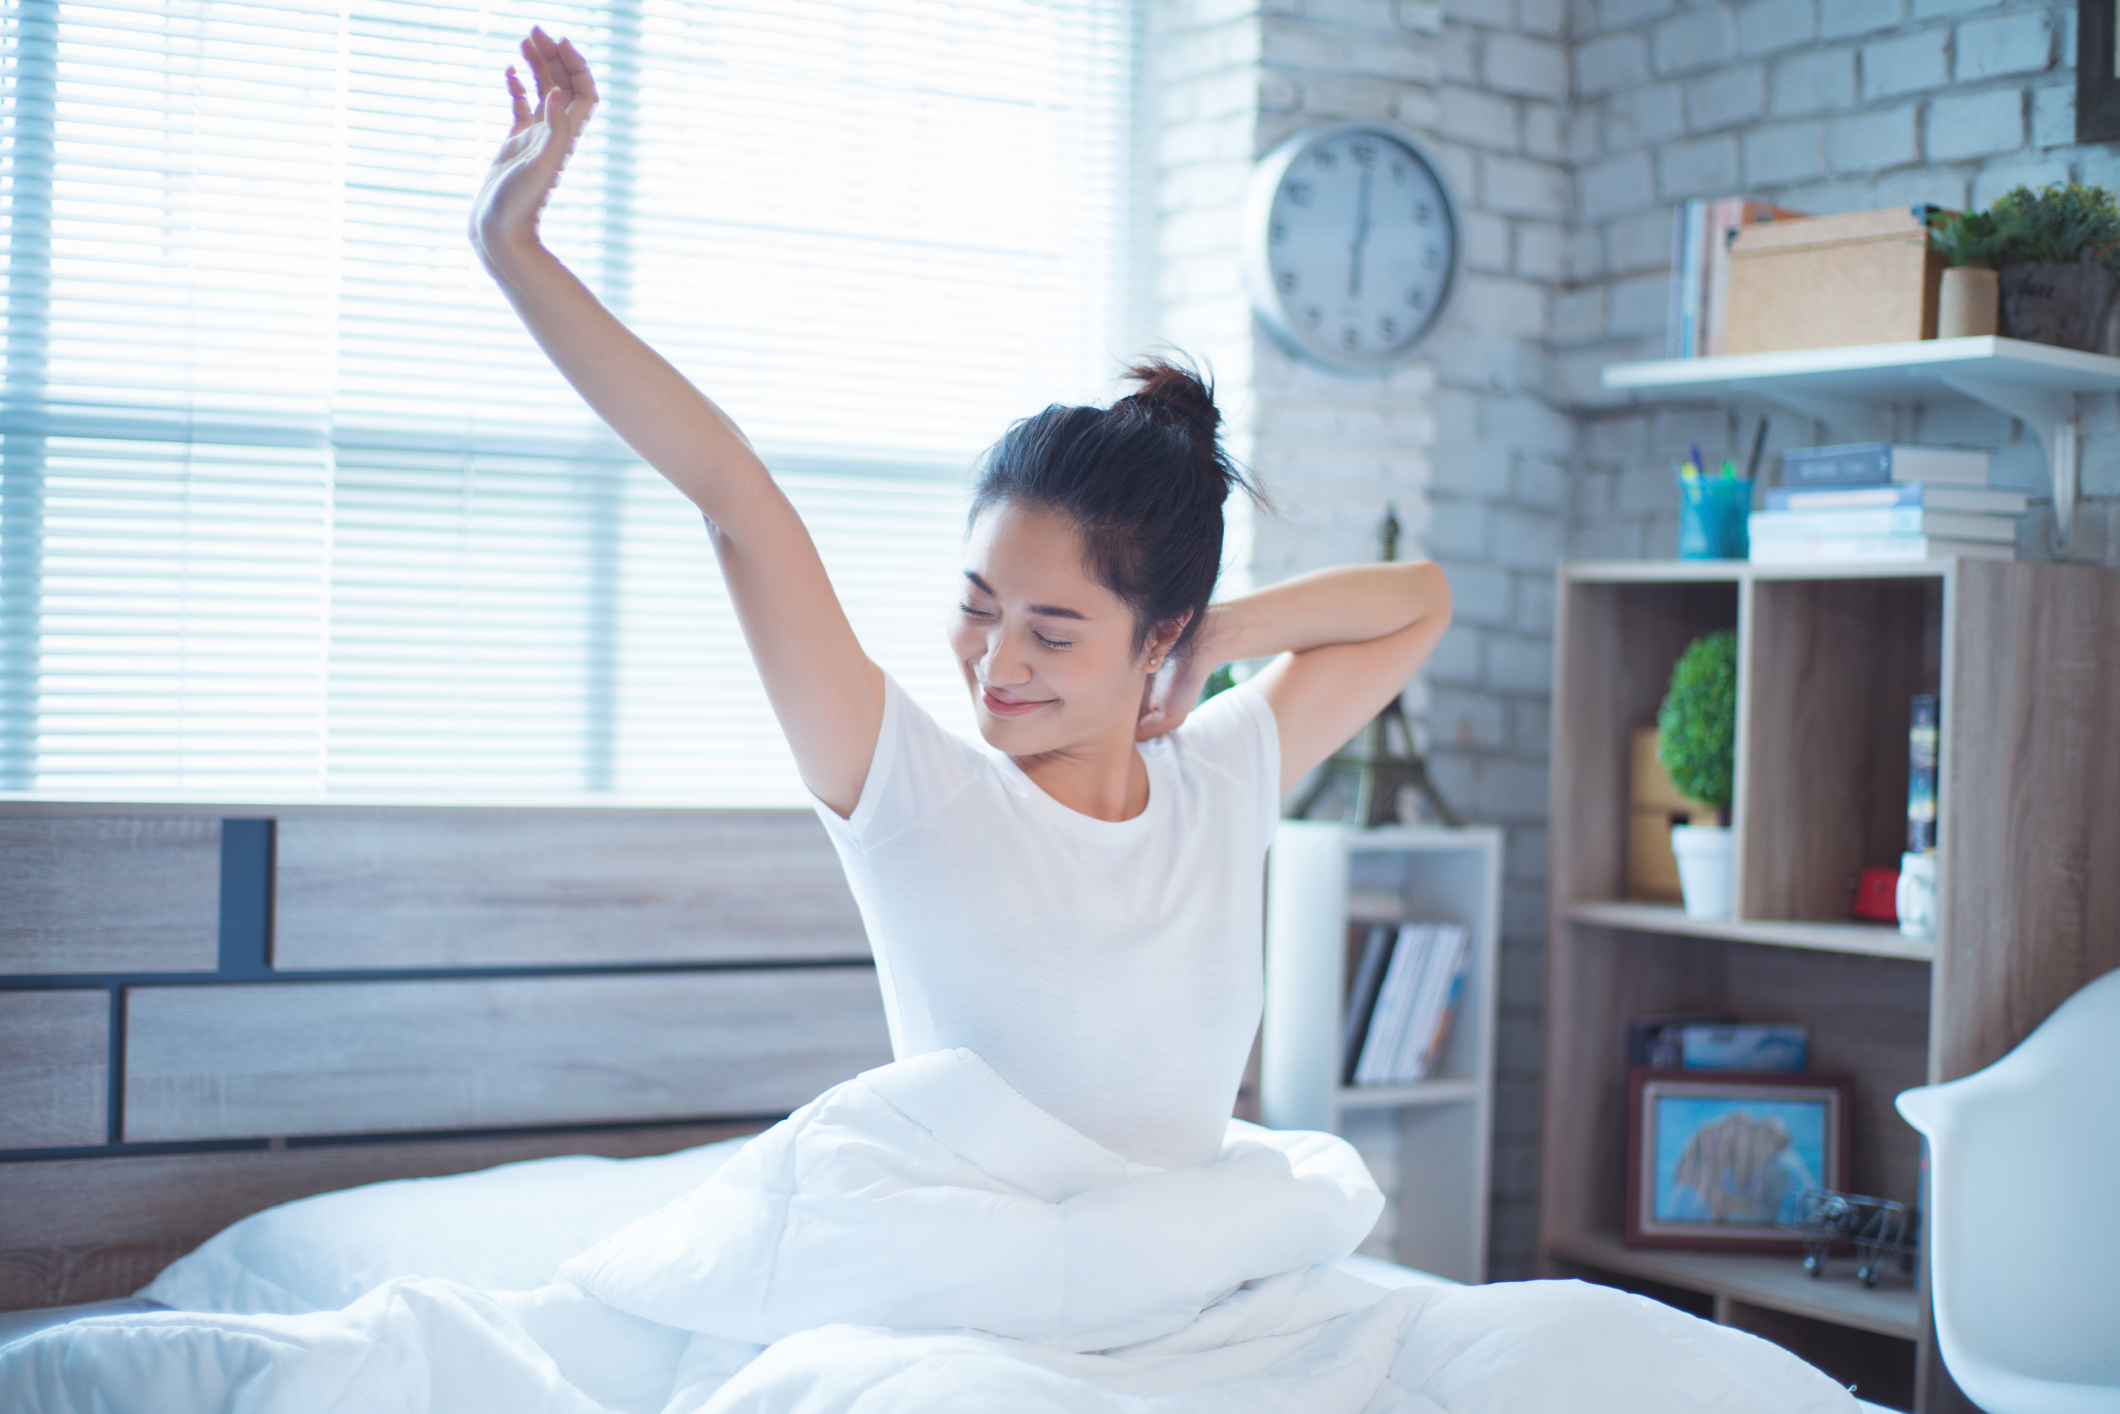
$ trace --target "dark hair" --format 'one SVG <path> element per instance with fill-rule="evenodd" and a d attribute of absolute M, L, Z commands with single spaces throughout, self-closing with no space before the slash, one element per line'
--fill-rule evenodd
<path fill-rule="evenodd" d="M 1013 502 L 1063 513 L 1079 528 L 1087 570 L 1135 611 L 1135 653 L 1143 649 L 1155 627 L 1192 613 L 1170 652 L 1182 655 L 1198 629 L 1220 572 L 1224 530 L 1223 505 L 1233 487 L 1259 498 L 1257 490 L 1220 449 L 1212 386 L 1191 368 L 1151 358 L 1127 370 L 1140 387 L 1108 408 L 1054 405 L 1015 423 L 981 460 L 968 520 L 999 503 Z"/>

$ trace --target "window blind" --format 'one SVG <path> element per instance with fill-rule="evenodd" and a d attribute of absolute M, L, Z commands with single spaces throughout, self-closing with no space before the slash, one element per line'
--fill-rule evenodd
<path fill-rule="evenodd" d="M 0 425 L 0 788 L 41 794 L 432 799 L 659 797 L 700 804 L 795 804 L 804 798 L 737 631 L 696 513 L 600 426 L 550 368 L 476 264 L 463 235 L 470 194 L 506 127 L 499 73 L 532 20 L 573 37 L 596 66 L 605 100 L 545 217 L 546 241 L 612 306 L 741 422 L 804 514 L 867 649 L 923 701 L 967 724 L 966 698 L 942 641 L 971 457 L 1018 415 L 1099 393 L 1123 353 L 1134 27 L 1129 0 L 631 0 L 539 7 L 303 0 L 0 0 L 0 164 L 4 164 L 6 378 Z"/>

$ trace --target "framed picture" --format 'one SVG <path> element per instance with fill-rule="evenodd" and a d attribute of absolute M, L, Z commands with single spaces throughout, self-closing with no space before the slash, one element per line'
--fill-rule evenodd
<path fill-rule="evenodd" d="M 2120 49 L 2116 49 L 2116 32 L 2120 32 L 2120 0 L 2078 0 L 2076 141 L 2080 143 L 2120 140 Z"/>
<path fill-rule="evenodd" d="M 1802 1191 L 1811 1188 L 1845 1189 L 1850 1132 L 1851 1082 L 1847 1077 L 1810 1074 L 1648 1070 L 1630 1072 L 1626 1236 L 1628 1245 L 1801 1252 L 1801 1239 L 1777 1230 L 1778 1223 L 1794 1219 Z"/>

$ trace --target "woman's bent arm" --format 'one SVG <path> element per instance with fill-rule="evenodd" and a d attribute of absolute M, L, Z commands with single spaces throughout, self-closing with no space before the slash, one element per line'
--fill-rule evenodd
<path fill-rule="evenodd" d="M 1347 566 L 1311 573 L 1210 607 L 1180 676 L 1169 684 L 1173 696 L 1196 692 L 1208 673 L 1221 663 L 1281 655 L 1251 681 L 1274 708 L 1280 740 L 1284 792 L 1328 757 L 1396 696 L 1439 642 L 1451 619 L 1451 596 L 1443 571 L 1430 561 Z"/>
<path fill-rule="evenodd" d="M 851 814 L 868 771 L 883 716 L 883 675 L 860 648 L 805 526 L 733 420 L 620 322 L 539 241 L 535 219 L 596 99 L 593 81 L 579 54 L 535 31 L 523 51 L 536 76 L 540 100 L 533 111 L 511 70 L 514 127 L 482 189 L 472 223 L 473 245 L 532 335 L 595 413 L 703 512 L 746 640 L 806 785 L 842 816 Z"/>

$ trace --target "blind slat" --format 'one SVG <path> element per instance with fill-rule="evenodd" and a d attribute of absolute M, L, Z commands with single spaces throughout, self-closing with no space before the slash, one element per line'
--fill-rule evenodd
<path fill-rule="evenodd" d="M 620 796 L 748 806 L 807 802 L 756 678 L 696 512 L 597 424 L 529 340 L 464 243 L 465 208 L 506 122 L 499 71 L 534 18 L 591 54 L 607 98 L 545 219 L 545 238 L 603 298 L 743 423 L 805 517 L 865 647 L 914 693 L 962 726 L 971 716 L 942 635 L 962 526 L 964 468 L 1013 419 L 1055 400 L 1088 400 L 1115 369 L 1129 195 L 1131 0 L 645 0 L 535 7 L 341 0 L 0 0 L 0 209 L 9 381 L 0 400 L 0 790 L 429 799 Z"/>

